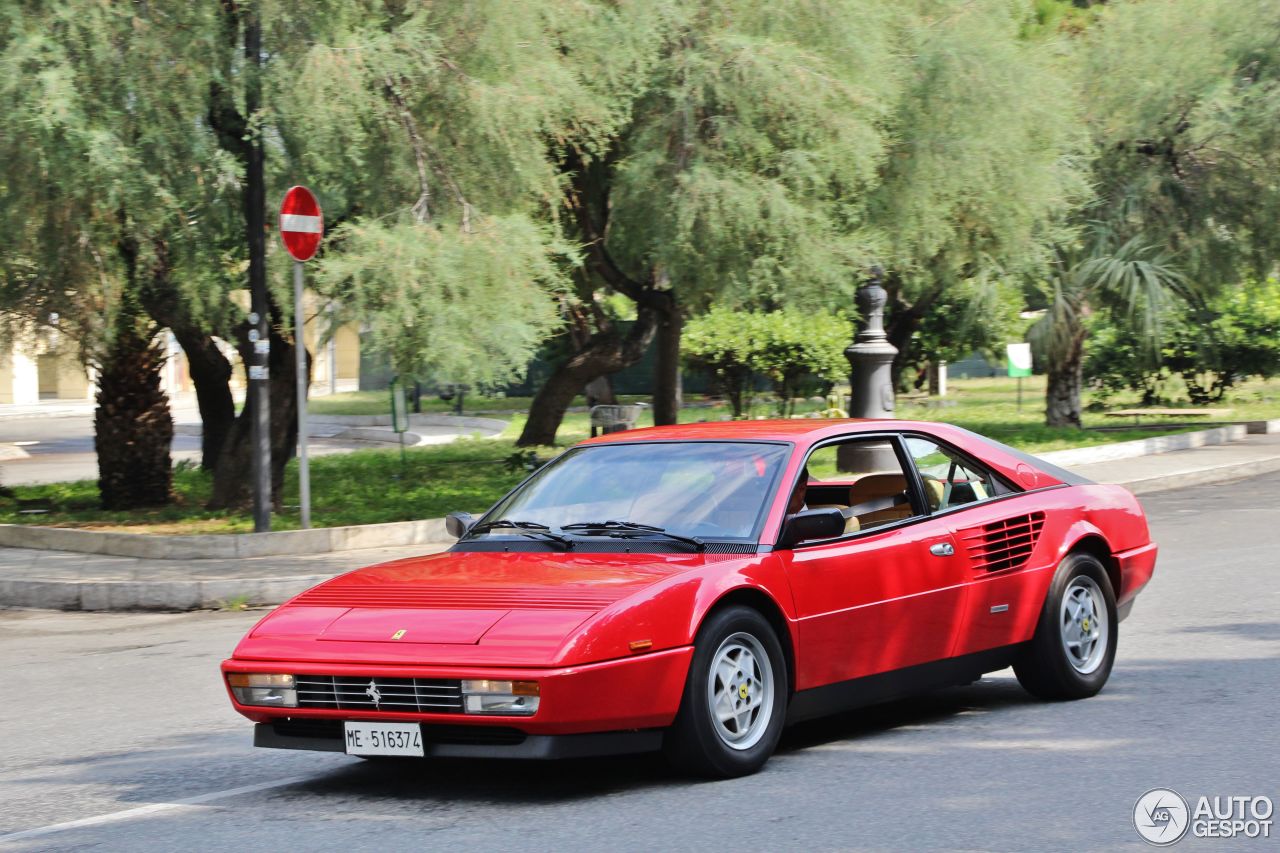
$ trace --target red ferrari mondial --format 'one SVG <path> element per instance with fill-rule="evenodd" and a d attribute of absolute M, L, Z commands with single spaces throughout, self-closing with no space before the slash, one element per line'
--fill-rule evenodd
<path fill-rule="evenodd" d="M 1040 698 L 1077 699 L 1098 693 L 1114 665 L 1118 626 L 1153 573 L 1156 550 L 1137 499 L 1123 488 L 1095 483 L 964 429 L 941 424 L 894 421 L 789 420 L 701 424 L 617 433 L 581 443 L 534 473 L 478 520 L 456 513 L 448 521 L 459 541 L 446 553 L 383 564 L 339 576 L 288 601 L 258 623 L 221 668 L 235 709 L 256 723 L 257 746 L 336 751 L 358 756 L 462 756 L 549 758 L 663 750 L 678 767 L 723 778 L 753 772 L 766 763 L 787 723 L 940 686 L 968 683 L 1011 664 L 1022 686 Z"/>

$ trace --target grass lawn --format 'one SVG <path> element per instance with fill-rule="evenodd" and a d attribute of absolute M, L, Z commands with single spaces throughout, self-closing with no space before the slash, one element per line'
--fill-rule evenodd
<path fill-rule="evenodd" d="M 312 398 L 309 402 L 309 412 L 322 415 L 390 415 L 390 392 L 383 390 L 347 392 Z M 463 413 L 468 415 L 512 413 L 528 411 L 532 397 L 496 397 L 465 395 Z M 441 400 L 437 396 L 424 394 L 421 399 L 422 413 L 450 414 L 455 412 L 455 400 Z M 620 401 L 626 403 L 647 400 L 647 397 L 620 395 Z M 578 395 L 572 403 L 573 407 L 586 407 L 586 398 Z"/>
<path fill-rule="evenodd" d="M 398 449 L 377 449 L 322 457 L 312 460 L 313 525 L 332 526 L 440 517 L 452 510 L 482 512 L 527 473 L 510 461 L 519 451 L 514 444 L 526 418 L 513 408 L 508 429 L 496 439 L 463 439 L 451 444 L 408 449 L 403 467 Z M 17 500 L 0 498 L 0 523 L 28 523 L 165 534 L 250 532 L 253 524 L 249 513 L 229 514 L 203 509 L 211 488 L 209 476 L 188 466 L 175 471 L 175 501 L 167 508 L 112 514 L 98 510 L 95 481 L 14 487 Z M 951 422 L 1035 453 L 1126 440 L 1168 433 L 1144 428 L 1105 431 L 1048 428 L 1043 425 L 1044 377 L 1025 378 L 1022 409 L 1017 406 L 1016 380 L 1002 377 L 953 381 L 944 400 L 900 399 L 897 412 L 901 418 Z M 1280 418 L 1280 380 L 1265 382 L 1258 379 L 1236 389 L 1215 408 L 1231 408 L 1230 420 Z M 544 459 L 590 434 L 586 412 L 571 412 L 565 418 L 555 447 L 536 451 Z M 274 517 L 273 530 L 295 529 L 298 525 L 296 466 L 289 466 L 283 512 Z M 342 403 L 343 413 L 387 399 L 383 392 L 361 392 L 314 400 L 313 411 L 323 402 Z M 682 411 L 682 422 L 723 420 L 730 416 L 727 404 L 693 404 Z M 1098 412 L 1085 411 L 1085 427 L 1125 425 Z M 525 398 L 477 398 L 476 409 L 503 401 L 528 407 Z M 753 416 L 772 416 L 772 405 L 762 398 L 752 409 Z M 1111 399 L 1113 408 L 1132 408 L 1137 399 Z M 800 413 L 825 406 L 813 400 L 796 406 Z M 651 426 L 651 413 L 645 411 L 638 426 Z M 23 510 L 44 509 L 34 515 Z"/>

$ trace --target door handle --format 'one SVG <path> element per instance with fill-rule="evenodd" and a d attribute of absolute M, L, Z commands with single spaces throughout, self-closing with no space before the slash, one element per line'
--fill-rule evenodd
<path fill-rule="evenodd" d="M 939 542 L 930 546 L 929 550 L 932 555 L 941 557 L 950 556 L 955 553 L 954 547 L 948 542 Z"/>

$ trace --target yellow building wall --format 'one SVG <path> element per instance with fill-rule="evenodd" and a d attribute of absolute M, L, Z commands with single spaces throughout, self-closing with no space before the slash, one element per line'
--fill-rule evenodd
<path fill-rule="evenodd" d="M 335 354 L 337 378 L 358 380 L 360 364 L 360 346 L 358 325 L 353 323 L 339 327 L 335 333 Z"/>

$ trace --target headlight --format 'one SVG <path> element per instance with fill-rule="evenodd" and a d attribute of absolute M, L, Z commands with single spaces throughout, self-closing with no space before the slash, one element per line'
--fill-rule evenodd
<path fill-rule="evenodd" d="M 465 711 L 470 714 L 516 715 L 531 716 L 538 710 L 540 690 L 538 682 L 534 681 L 463 680 L 461 686 Z"/>
<path fill-rule="evenodd" d="M 284 674 L 232 673 L 227 676 L 228 682 L 237 701 L 242 705 L 285 707 L 298 707 L 297 694 L 293 674 Z"/>

